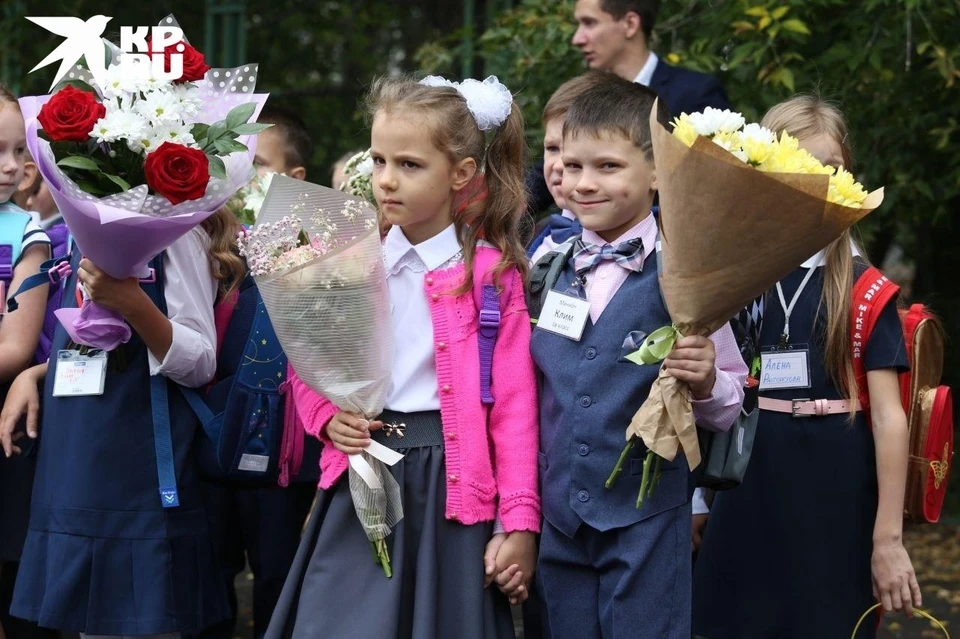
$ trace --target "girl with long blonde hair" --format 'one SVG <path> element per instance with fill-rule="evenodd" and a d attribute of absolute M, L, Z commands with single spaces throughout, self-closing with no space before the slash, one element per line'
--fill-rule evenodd
<path fill-rule="evenodd" d="M 852 294 L 855 281 L 869 265 L 849 231 L 782 280 L 765 296 L 760 337 L 764 366 L 775 365 L 778 354 L 786 353 L 807 365 L 807 373 L 772 387 L 760 386 L 760 418 L 749 467 L 741 487 L 717 494 L 695 569 L 693 633 L 706 639 L 807 639 L 811 637 L 848 637 L 861 615 L 878 600 L 885 609 L 910 611 L 921 604 L 921 595 L 912 563 L 903 545 L 903 508 L 908 456 L 908 434 L 897 374 L 908 366 L 901 324 L 895 303 L 886 306 L 863 351 L 869 398 L 859 398 L 854 370 L 851 326 Z M 840 110 L 817 97 L 803 95 L 774 106 L 761 123 L 778 134 L 786 132 L 825 165 L 852 167 L 853 161 L 846 124 Z M 876 625 L 862 624 L 857 639 L 875 637 Z M 870 422 L 861 409 L 861 399 L 869 400 Z"/>

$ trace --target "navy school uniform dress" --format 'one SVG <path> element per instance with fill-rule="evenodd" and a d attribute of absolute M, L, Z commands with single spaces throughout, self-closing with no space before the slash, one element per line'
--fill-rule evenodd
<path fill-rule="evenodd" d="M 644 400 L 659 372 L 659 365 L 640 366 L 624 359 L 623 340 L 636 330 L 648 334 L 671 322 L 659 291 L 656 253 L 650 253 L 641 272 L 630 273 L 595 324 L 588 318 L 580 342 L 538 328 L 532 332 L 531 351 L 542 376 L 540 477 L 544 522 L 539 551 L 537 576 L 544 604 L 544 633 L 547 637 L 670 639 L 690 639 L 691 521 L 689 506 L 687 461 L 681 452 L 672 462 L 662 462 L 662 480 L 640 510 L 635 507 L 646 448 L 638 445 L 611 490 L 603 487 L 623 448 L 625 427 Z M 572 289 L 574 270 L 567 266 L 553 289 L 561 293 Z"/>
<path fill-rule="evenodd" d="M 706 639 L 848 639 L 859 617 L 873 604 L 871 572 L 872 538 L 878 498 L 874 438 L 862 412 L 850 424 L 845 414 L 797 419 L 786 413 L 762 411 L 750 462 L 741 487 L 717 494 L 695 568 L 693 634 Z M 825 270 L 819 267 L 799 298 L 790 320 L 790 344 L 798 348 L 805 343 L 809 349 L 811 388 L 761 391 L 761 395 L 777 399 L 841 399 L 841 394 L 829 378 L 824 364 L 825 306 L 817 314 Z M 866 370 L 892 369 L 905 370 L 908 365 L 901 326 L 894 303 L 884 309 L 863 354 Z M 784 327 L 784 312 L 775 291 L 765 302 L 761 336 L 761 347 L 777 346 Z M 780 283 L 789 304 L 808 269 L 798 268 Z M 875 623 L 863 623 L 856 639 L 875 638 Z M 857 276 L 866 268 L 857 264 Z"/>
<path fill-rule="evenodd" d="M 135 332 L 123 349 L 127 365 L 121 371 L 108 371 L 103 396 L 52 397 L 56 355 L 48 370 L 43 396 L 43 412 L 30 522 L 14 596 L 11 614 L 38 622 L 41 626 L 96 635 L 145 635 L 183 632 L 206 627 L 229 616 L 229 607 L 208 534 L 191 448 L 198 428 L 196 418 L 173 382 L 166 379 L 174 460 L 180 506 L 172 508 L 161 507 L 151 405 L 151 391 L 147 347 Z M 163 292 L 163 256 L 150 263 L 157 273 L 156 283 L 142 285 L 163 313 L 167 312 Z M 58 325 L 51 353 L 68 348 L 69 337 Z M 73 270 L 66 291 L 75 291 L 80 254 L 74 249 Z M 68 294 L 63 297 L 65 307 L 76 306 L 75 295 Z"/>

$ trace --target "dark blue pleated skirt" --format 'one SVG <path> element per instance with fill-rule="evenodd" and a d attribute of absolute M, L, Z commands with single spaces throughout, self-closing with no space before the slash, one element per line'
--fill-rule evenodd
<path fill-rule="evenodd" d="M 407 444 L 414 439 L 435 444 L 406 449 L 399 448 L 395 435 L 391 440 L 377 435 L 378 440 L 406 454 L 391 470 L 401 487 L 404 517 L 388 538 L 393 575 L 389 580 L 374 559 L 371 547 L 356 516 L 346 476 L 329 490 L 320 492 L 296 558 L 266 635 L 267 639 L 317 639 L 349 637 L 495 639 L 514 638 L 509 602 L 494 586 L 483 589 L 483 551 L 492 534 L 492 522 L 468 526 L 445 520 L 446 478 L 439 412 L 406 415 L 394 414 L 380 418 L 408 424 Z M 409 429 L 426 423 L 437 437 L 416 437 Z"/>

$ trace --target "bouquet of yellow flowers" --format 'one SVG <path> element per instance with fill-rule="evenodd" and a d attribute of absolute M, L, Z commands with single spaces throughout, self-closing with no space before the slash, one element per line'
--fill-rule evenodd
<path fill-rule="evenodd" d="M 747 124 L 739 113 L 711 108 L 675 119 L 672 134 L 656 121 L 656 105 L 651 112 L 651 130 L 660 196 L 660 288 L 673 324 L 651 333 L 628 359 L 640 365 L 656 364 L 666 358 L 680 335 L 710 336 L 745 306 L 880 205 L 883 198 L 882 188 L 868 194 L 846 169 L 823 166 L 786 132 L 779 136 L 756 124 Z M 688 387 L 662 370 L 649 395 L 626 429 L 627 444 L 606 485 L 613 483 L 631 450 L 641 441 L 647 449 L 637 507 L 657 484 L 660 458 L 673 460 L 681 447 L 692 470 L 699 464 L 701 457 Z"/>

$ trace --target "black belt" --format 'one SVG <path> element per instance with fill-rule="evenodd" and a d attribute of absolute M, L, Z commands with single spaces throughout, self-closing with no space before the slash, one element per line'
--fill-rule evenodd
<path fill-rule="evenodd" d="M 407 413 L 385 410 L 376 419 L 383 422 L 384 426 L 379 430 L 371 432 L 371 439 L 391 449 L 405 449 L 438 446 L 443 446 L 443 433 L 440 411 L 427 411 Z"/>

